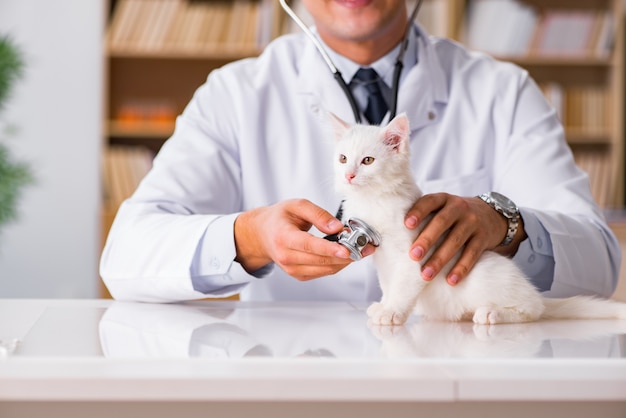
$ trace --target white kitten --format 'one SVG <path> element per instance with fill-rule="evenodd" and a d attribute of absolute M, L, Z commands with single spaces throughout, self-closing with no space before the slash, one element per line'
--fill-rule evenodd
<path fill-rule="evenodd" d="M 512 260 L 489 251 L 484 253 L 466 278 L 456 286 L 447 285 L 445 277 L 459 256 L 448 263 L 431 282 L 421 279 L 421 264 L 409 258 L 409 248 L 424 225 L 410 231 L 404 224 L 405 215 L 422 194 L 415 182 L 410 168 L 409 123 L 406 115 L 400 114 L 384 127 L 361 125 L 351 126 L 331 114 L 337 138 L 335 149 L 335 181 L 337 189 L 344 195 L 343 218 L 355 217 L 364 221 L 382 236 L 381 244 L 373 255 L 383 296 L 381 301 L 370 306 L 367 313 L 374 324 L 403 324 L 414 309 L 423 316 L 435 319 L 453 321 L 468 319 L 480 324 L 513 323 L 534 321 L 542 318 L 583 319 L 606 318 L 626 318 L 626 304 L 582 296 L 563 299 L 543 298 Z"/>

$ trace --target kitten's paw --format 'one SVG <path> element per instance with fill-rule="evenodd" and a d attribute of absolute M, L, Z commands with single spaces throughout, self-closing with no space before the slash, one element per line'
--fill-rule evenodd
<path fill-rule="evenodd" d="M 401 325 L 405 323 L 407 319 L 406 315 L 402 313 L 390 309 L 386 309 L 381 307 L 371 317 L 371 322 L 376 325 Z"/>
<path fill-rule="evenodd" d="M 368 316 L 371 317 L 372 317 L 383 308 L 383 307 L 382 303 L 378 302 L 374 302 L 368 307 L 367 312 Z"/>
<path fill-rule="evenodd" d="M 499 311 L 491 309 L 487 307 L 481 307 L 476 310 L 473 317 L 473 322 L 477 324 L 487 325 L 491 325 L 503 322 Z"/>
<path fill-rule="evenodd" d="M 366 324 L 374 337 L 381 341 L 386 341 L 406 332 L 405 327 L 403 326 L 391 326 L 375 324 L 371 320 Z"/>
<path fill-rule="evenodd" d="M 473 319 L 473 323 L 489 325 L 508 323 L 523 323 L 535 321 L 539 318 L 539 314 L 538 314 L 516 307 L 498 308 L 482 307 L 476 310 Z"/>
<path fill-rule="evenodd" d="M 497 340 L 516 341 L 522 341 L 526 340 L 534 328 L 529 327 L 529 325 L 525 323 L 501 323 L 497 325 L 499 326 L 491 325 L 473 324 L 473 331 L 476 338 L 481 341 L 487 341 L 497 339 Z"/>
<path fill-rule="evenodd" d="M 472 329 L 475 336 L 477 340 L 482 341 L 489 341 L 494 333 L 494 329 L 498 328 L 490 325 L 486 325 L 478 323 L 475 323 Z"/>

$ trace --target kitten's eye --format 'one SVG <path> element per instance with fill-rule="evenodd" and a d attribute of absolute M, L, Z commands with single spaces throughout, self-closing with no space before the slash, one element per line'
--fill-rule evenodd
<path fill-rule="evenodd" d="M 343 164 L 345 164 L 347 161 L 347 157 L 345 155 L 341 154 L 340 154 L 339 158 L 339 162 Z"/>
<path fill-rule="evenodd" d="M 369 165 L 373 163 L 375 159 L 374 157 L 368 157 L 370 156 L 363 158 L 362 163 L 362 164 L 367 165 Z"/>

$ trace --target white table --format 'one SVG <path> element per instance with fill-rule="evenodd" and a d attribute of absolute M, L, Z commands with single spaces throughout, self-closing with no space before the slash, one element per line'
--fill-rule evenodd
<path fill-rule="evenodd" d="M 366 305 L 345 303 L 281 303 L 201 302 L 173 305 L 120 303 L 107 300 L 0 300 L 0 338 L 4 355 L 0 360 L 0 417 L 169 417 L 222 416 L 323 417 L 339 416 L 414 417 L 426 414 L 430 417 L 626 417 L 626 321 L 548 321 L 530 324 L 475 326 L 470 323 L 439 323 L 423 321 L 416 317 L 403 327 L 367 327 Z M 14 351 L 11 342 L 18 341 Z"/>

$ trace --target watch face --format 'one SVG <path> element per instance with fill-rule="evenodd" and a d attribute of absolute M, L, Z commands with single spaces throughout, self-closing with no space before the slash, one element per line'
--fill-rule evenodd
<path fill-rule="evenodd" d="M 510 199 L 503 195 L 499 193 L 495 192 L 491 192 L 491 196 L 498 205 L 506 212 L 510 215 L 514 215 L 518 210 L 517 206 Z"/>

